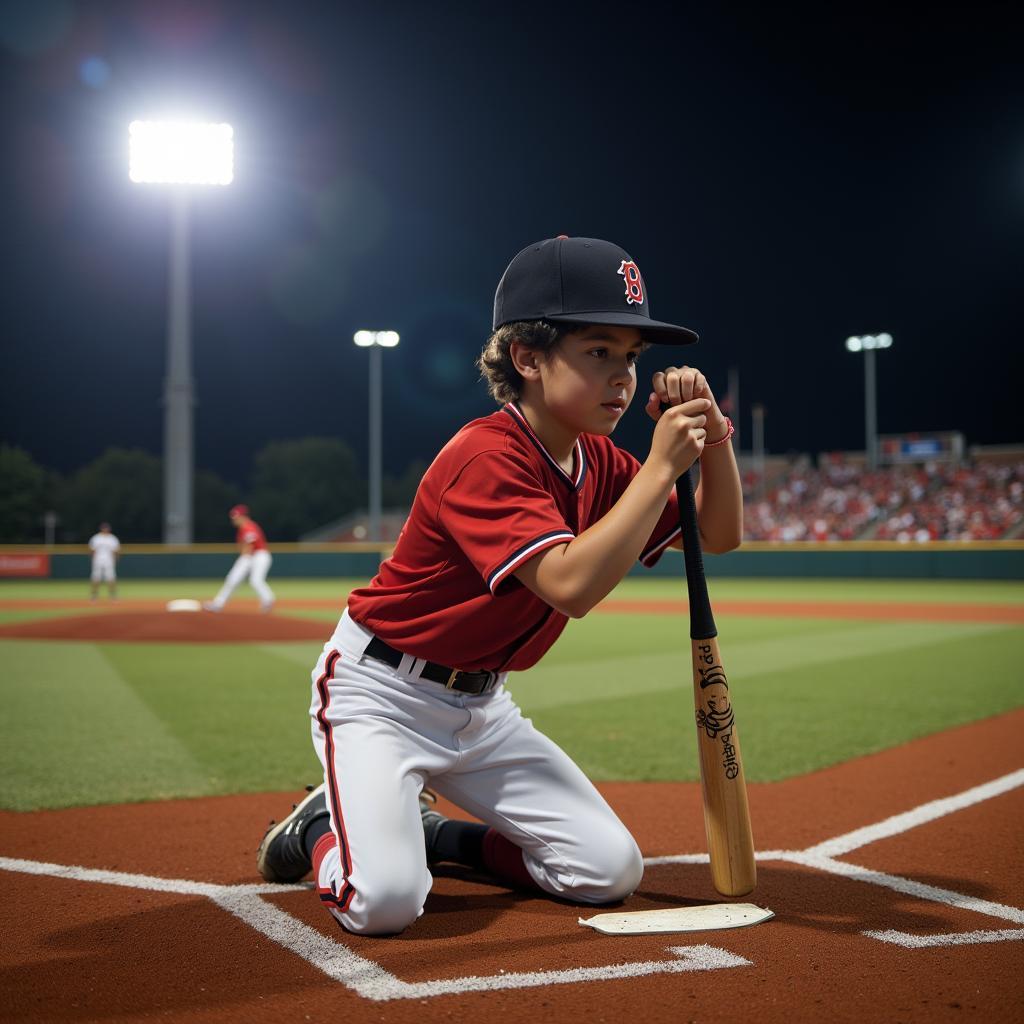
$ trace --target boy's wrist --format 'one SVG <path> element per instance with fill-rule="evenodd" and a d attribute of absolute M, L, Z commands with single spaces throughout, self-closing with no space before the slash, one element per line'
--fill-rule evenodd
<path fill-rule="evenodd" d="M 732 425 L 728 417 L 720 414 L 717 418 L 713 419 L 709 418 L 705 424 L 706 436 L 707 443 L 713 443 L 725 438 L 731 429 Z"/>
<path fill-rule="evenodd" d="M 729 442 L 735 433 L 734 426 L 730 418 L 725 417 L 720 436 L 711 441 L 712 431 L 708 430 L 705 442 L 703 452 L 706 453 L 720 447 L 730 447 Z"/>

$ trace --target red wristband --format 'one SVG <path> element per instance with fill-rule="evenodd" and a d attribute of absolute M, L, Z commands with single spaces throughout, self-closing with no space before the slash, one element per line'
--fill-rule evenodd
<path fill-rule="evenodd" d="M 730 441 L 735 432 L 733 424 L 730 418 L 726 416 L 725 420 L 727 428 L 726 434 L 720 439 L 710 443 L 705 441 L 704 450 L 722 445 Z"/>

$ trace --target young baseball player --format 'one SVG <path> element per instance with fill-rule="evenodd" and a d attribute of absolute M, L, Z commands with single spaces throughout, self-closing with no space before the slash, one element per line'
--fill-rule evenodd
<path fill-rule="evenodd" d="M 242 503 L 229 509 L 229 517 L 237 532 L 237 542 L 240 553 L 228 573 L 220 590 L 212 602 L 203 603 L 206 610 L 220 612 L 235 589 L 247 578 L 259 597 L 261 610 L 267 613 L 271 610 L 276 598 L 265 580 L 273 562 L 263 530 L 250 516 L 249 508 Z"/>
<path fill-rule="evenodd" d="M 642 465 L 609 439 L 637 389 L 637 359 L 645 348 L 696 342 L 693 331 L 651 319 L 643 277 L 628 253 L 603 240 L 560 237 L 528 246 L 508 266 L 496 292 L 493 328 L 479 365 L 501 410 L 467 425 L 445 446 L 424 475 L 397 546 L 368 587 L 355 590 L 313 673 L 312 736 L 326 778 L 278 824 L 272 823 L 258 849 L 257 867 L 267 881 L 298 881 L 312 868 L 321 902 L 347 930 L 367 934 L 399 933 L 419 917 L 432 882 L 430 864 L 448 860 L 480 869 L 505 882 L 586 904 L 623 900 L 642 880 L 642 856 L 633 838 L 576 763 L 522 716 L 505 684 L 510 672 L 533 666 L 557 639 L 569 617 L 583 617 L 613 589 L 637 559 L 651 565 L 680 535 L 674 481 L 699 457 L 703 468 L 697 498 L 703 543 L 709 552 L 729 551 L 741 540 L 741 486 L 729 439 L 733 433 L 700 370 L 657 363 L 645 409 L 655 422 L 649 455 Z M 427 784 L 484 823 L 446 820 L 422 796 Z"/>
<path fill-rule="evenodd" d="M 117 600 L 116 577 L 116 564 L 119 557 L 120 547 L 119 539 L 113 534 L 109 523 L 104 522 L 100 524 L 98 532 L 89 539 L 88 546 L 92 552 L 90 580 L 90 599 L 96 602 L 101 582 L 106 582 L 110 600 Z"/>

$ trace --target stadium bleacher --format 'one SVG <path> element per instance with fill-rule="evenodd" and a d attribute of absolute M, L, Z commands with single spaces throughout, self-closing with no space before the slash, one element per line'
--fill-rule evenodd
<path fill-rule="evenodd" d="M 894 465 L 868 471 L 860 461 L 825 460 L 816 469 L 805 456 L 762 486 L 756 471 L 744 472 L 746 540 L 792 541 L 893 540 L 907 543 L 940 540 L 953 541 L 1010 539 L 1024 533 L 1024 456 L 1014 460 L 976 458 L 958 463 L 927 462 L 913 465 Z"/>

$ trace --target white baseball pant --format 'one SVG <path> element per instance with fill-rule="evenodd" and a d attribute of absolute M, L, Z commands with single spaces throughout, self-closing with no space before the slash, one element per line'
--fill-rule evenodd
<path fill-rule="evenodd" d="M 227 575 L 221 588 L 211 604 L 217 608 L 222 608 L 236 588 L 247 578 L 259 597 L 262 606 L 268 607 L 274 603 L 274 594 L 265 581 L 272 563 L 272 557 L 268 550 L 262 549 L 249 554 L 243 554 L 238 557 Z"/>
<path fill-rule="evenodd" d="M 406 655 L 398 669 L 363 655 L 372 636 L 345 612 L 313 671 L 312 738 L 325 772 L 332 830 L 338 843 L 322 860 L 316 881 L 323 903 L 346 929 L 357 933 L 388 934 L 402 931 L 420 915 L 433 880 L 427 865 L 418 798 L 427 784 L 521 848 L 526 871 L 543 891 L 582 903 L 601 903 L 623 899 L 637 888 L 643 873 L 642 855 L 632 836 L 578 766 L 523 715 L 502 682 L 490 694 L 470 696 L 418 678 L 423 662 Z"/>
<path fill-rule="evenodd" d="M 112 583 L 116 581 L 115 563 L 113 558 L 109 556 L 103 558 L 94 556 L 92 562 L 90 580 L 93 583 L 105 582 Z"/>

